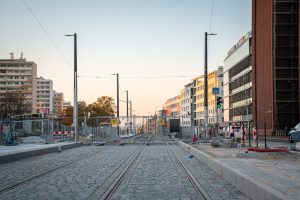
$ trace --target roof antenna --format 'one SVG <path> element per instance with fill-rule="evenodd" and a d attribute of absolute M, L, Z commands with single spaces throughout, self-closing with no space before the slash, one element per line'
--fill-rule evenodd
<path fill-rule="evenodd" d="M 10 53 L 10 57 L 13 61 L 14 57 L 14 52 L 10 52 L 9 55 Z"/>

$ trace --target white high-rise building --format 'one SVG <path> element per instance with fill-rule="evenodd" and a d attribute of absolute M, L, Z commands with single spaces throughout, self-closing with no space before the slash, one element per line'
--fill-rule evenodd
<path fill-rule="evenodd" d="M 38 77 L 40 78 L 37 78 L 37 102 L 36 107 L 37 113 L 51 113 L 53 110 L 53 81 L 50 79 L 46 79 L 42 77 Z"/>
<path fill-rule="evenodd" d="M 63 93 L 62 92 L 58 92 L 54 91 L 53 94 L 53 112 L 57 114 L 58 115 L 62 115 L 63 113 L 64 97 Z"/>
<path fill-rule="evenodd" d="M 0 102 L 2 98 L 3 99 L 6 93 L 16 93 L 22 95 L 25 99 L 25 106 L 24 113 L 36 113 L 36 87 L 37 67 L 36 63 L 30 61 L 26 61 L 22 53 L 20 59 L 15 59 L 13 53 L 10 53 L 12 59 L 0 59 Z"/>
<path fill-rule="evenodd" d="M 192 83 L 187 84 L 181 93 L 181 109 L 180 113 L 181 119 L 181 126 L 188 126 L 188 127 L 192 126 L 191 119 L 192 121 L 192 117 L 193 99 L 193 93 L 192 91 L 194 87 L 194 82 L 190 82 Z"/>

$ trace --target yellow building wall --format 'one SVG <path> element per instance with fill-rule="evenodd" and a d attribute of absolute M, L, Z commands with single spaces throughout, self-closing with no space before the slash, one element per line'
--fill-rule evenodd
<path fill-rule="evenodd" d="M 196 107 L 196 113 L 202 113 L 201 115 L 204 115 L 204 75 L 197 77 L 193 80 L 196 80 L 196 101 L 195 99 Z M 215 99 L 215 95 L 212 94 L 212 88 L 214 87 L 218 87 L 218 76 L 217 71 L 214 71 L 208 74 L 208 108 L 209 110 L 213 110 L 215 108 L 216 104 Z M 197 115 L 196 117 L 198 117 L 198 114 Z"/>

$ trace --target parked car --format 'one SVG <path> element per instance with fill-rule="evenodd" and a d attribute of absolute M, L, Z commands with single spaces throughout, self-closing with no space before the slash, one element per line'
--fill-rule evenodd
<path fill-rule="evenodd" d="M 300 141 L 300 123 L 299 123 L 293 128 L 292 128 L 288 135 L 289 137 L 289 141 L 292 143 L 296 141 Z"/>

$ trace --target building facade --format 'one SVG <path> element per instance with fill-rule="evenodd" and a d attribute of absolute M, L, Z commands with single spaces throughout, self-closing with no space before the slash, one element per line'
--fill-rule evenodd
<path fill-rule="evenodd" d="M 253 81 L 253 115 L 254 125 L 257 129 L 259 135 L 264 133 L 263 129 L 266 125 L 268 135 L 274 134 L 275 135 L 286 127 L 290 128 L 299 122 L 300 118 L 299 93 L 300 78 L 299 67 L 299 6 L 299 0 L 291 0 L 287 1 L 279 0 L 252 0 L 252 20 L 253 42 L 252 48 L 253 50 L 253 59 L 252 57 L 253 69 L 252 75 Z"/>
<path fill-rule="evenodd" d="M 52 113 L 53 109 L 53 81 L 50 79 L 46 79 L 42 77 L 38 77 L 37 80 L 37 98 L 36 96 L 37 102 L 36 106 L 37 112 L 38 113 Z"/>
<path fill-rule="evenodd" d="M 63 116 L 63 111 L 64 97 L 63 93 L 59 92 L 53 91 L 53 113 L 54 113 L 61 116 L 62 114 Z"/>
<path fill-rule="evenodd" d="M 63 110 L 64 110 L 69 107 L 71 107 L 71 102 L 69 101 L 64 101 L 63 106 Z"/>
<path fill-rule="evenodd" d="M 172 117 L 176 118 L 175 117 L 179 118 L 181 113 L 181 95 L 177 95 L 177 96 L 171 98 L 166 101 L 163 106 L 162 110 L 166 110 L 166 117 Z"/>
<path fill-rule="evenodd" d="M 168 119 L 179 119 L 181 118 L 180 113 L 181 115 L 181 95 L 177 95 L 177 96 L 171 98 L 167 100 L 164 104 L 162 108 L 162 110 L 164 110 L 166 118 L 165 126 L 169 129 L 170 127 L 170 120 Z"/>
<path fill-rule="evenodd" d="M 194 82 L 193 82 L 186 84 L 184 88 L 181 92 L 181 106 L 180 117 L 181 115 L 180 125 L 183 127 L 189 127 L 193 125 L 192 123 L 193 121 L 193 106 L 194 104 L 193 99 L 194 97 L 193 92 L 194 86 Z"/>
<path fill-rule="evenodd" d="M 243 36 L 236 45 L 234 45 L 228 53 L 228 55 L 224 61 L 224 122 L 231 123 L 250 121 L 252 120 L 252 73 L 251 54 L 252 56 L 251 45 L 252 39 L 251 32 L 249 32 Z"/>
<path fill-rule="evenodd" d="M 214 125 L 218 122 L 219 123 L 223 122 L 223 111 L 222 113 L 223 107 L 217 110 L 217 96 L 219 96 L 223 98 L 223 67 L 218 67 L 218 70 L 213 71 L 208 74 L 208 123 L 213 126 Z M 196 134 L 200 133 L 201 127 L 204 127 L 204 75 L 202 75 L 193 79 L 195 83 L 195 106 L 194 104 L 195 111 L 195 115 L 194 124 L 196 128 Z M 219 88 L 219 94 L 217 95 L 212 94 L 213 87 L 214 88 Z"/>
<path fill-rule="evenodd" d="M 17 93 L 21 95 L 24 99 L 25 106 L 24 110 L 24 114 L 27 113 L 36 113 L 36 85 L 37 67 L 36 63 L 30 61 L 26 61 L 22 54 L 19 59 L 15 59 L 12 52 L 11 54 L 11 59 L 0 59 L 0 99 L 4 100 L 3 99 L 6 93 Z"/>

